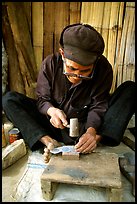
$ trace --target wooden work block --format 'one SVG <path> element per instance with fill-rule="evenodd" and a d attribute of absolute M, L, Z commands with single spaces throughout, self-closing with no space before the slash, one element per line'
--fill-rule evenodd
<path fill-rule="evenodd" d="M 56 183 L 48 181 L 45 182 L 45 181 L 41 179 L 41 185 L 42 195 L 44 199 L 49 201 L 50 199 L 51 201 L 54 196 L 56 189 L 58 185 L 58 183 Z"/>
<path fill-rule="evenodd" d="M 54 197 L 55 191 L 55 184 L 62 183 L 66 183 L 78 185 L 87 185 L 93 187 L 103 187 L 107 189 L 108 189 L 108 200 L 112 202 L 117 200 L 118 201 L 122 200 L 121 199 L 121 189 L 122 185 L 121 180 L 121 175 L 119 167 L 118 159 L 118 155 L 114 153 L 95 153 L 97 152 L 85 155 L 80 154 L 80 160 L 74 160 L 66 159 L 68 160 L 63 160 L 61 155 L 53 155 L 50 160 L 48 165 L 45 169 L 41 176 L 41 182 L 42 186 L 43 196 L 46 200 L 50 200 Z"/>
<path fill-rule="evenodd" d="M 79 157 L 80 153 L 76 152 L 62 152 L 62 156 L 63 160 L 79 160 Z"/>
<path fill-rule="evenodd" d="M 121 202 L 122 200 L 122 187 L 121 189 L 122 185 L 120 188 L 112 188 L 114 187 L 110 188 L 107 188 L 106 190 L 108 198 L 108 202 Z"/>

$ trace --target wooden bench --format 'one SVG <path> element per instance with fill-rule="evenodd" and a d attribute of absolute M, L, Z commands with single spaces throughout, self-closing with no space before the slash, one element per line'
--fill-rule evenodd
<path fill-rule="evenodd" d="M 56 191 L 57 185 L 60 183 L 72 184 L 83 185 L 87 185 L 93 187 L 102 187 L 106 188 L 109 202 L 120 202 L 121 200 L 121 189 L 122 185 L 121 180 L 121 175 L 118 162 L 118 155 L 114 153 L 95 153 L 97 152 L 85 155 L 80 155 L 80 159 L 78 160 L 63 160 L 61 155 L 52 155 L 51 159 L 47 167 L 44 171 L 41 176 L 41 186 L 43 198 L 46 200 L 52 200 Z"/>

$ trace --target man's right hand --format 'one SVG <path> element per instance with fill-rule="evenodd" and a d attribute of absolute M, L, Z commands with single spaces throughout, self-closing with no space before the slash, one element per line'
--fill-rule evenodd
<path fill-rule="evenodd" d="M 47 112 L 47 114 L 51 117 L 50 119 L 50 123 L 56 128 L 64 129 L 67 125 L 68 123 L 66 119 L 67 118 L 65 113 L 61 110 L 57 108 L 51 107 L 50 107 Z"/>

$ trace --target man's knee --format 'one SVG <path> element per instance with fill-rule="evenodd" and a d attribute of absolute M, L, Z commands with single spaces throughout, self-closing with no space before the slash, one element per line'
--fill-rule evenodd
<path fill-rule="evenodd" d="M 17 97 L 16 98 L 17 92 L 13 91 L 10 91 L 8 92 L 4 95 L 2 97 L 2 105 L 4 110 L 7 106 L 9 106 L 9 102 L 15 100 Z"/>
<path fill-rule="evenodd" d="M 133 81 L 126 81 L 122 83 L 121 86 L 123 86 L 125 90 L 130 90 L 132 94 L 132 91 L 134 94 L 135 90 L 135 82 Z"/>

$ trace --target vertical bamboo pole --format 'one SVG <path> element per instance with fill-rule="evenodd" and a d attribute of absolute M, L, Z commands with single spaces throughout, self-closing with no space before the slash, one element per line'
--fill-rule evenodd
<path fill-rule="evenodd" d="M 81 9 L 81 18 L 80 22 L 83 23 L 92 25 L 92 18 L 93 14 L 94 2 L 82 2 Z"/>
<path fill-rule="evenodd" d="M 108 57 L 107 57 L 112 66 L 113 68 L 114 66 L 115 57 L 116 45 L 117 32 L 118 26 L 118 15 L 120 6 L 120 2 L 112 2 L 112 5 L 110 17 L 109 31 L 108 42 Z"/>
<path fill-rule="evenodd" d="M 54 36 L 55 34 L 54 43 L 54 52 L 57 52 L 59 48 L 59 43 L 60 35 L 64 27 L 68 25 L 69 23 L 69 12 L 70 2 L 55 2 L 55 20 L 56 18 L 55 22 L 54 27 L 55 25 L 54 30 Z"/>
<path fill-rule="evenodd" d="M 123 81 L 130 80 L 130 72 L 133 66 L 132 67 L 132 62 L 130 61 L 131 49 L 131 44 L 134 33 L 133 31 L 134 29 L 134 21 L 135 13 L 134 8 L 131 8 L 133 7 L 129 4 L 127 4 L 127 11 L 129 15 L 128 26 L 127 37 L 126 44 L 125 53 L 124 64 L 123 77 Z"/>
<path fill-rule="evenodd" d="M 117 85 L 120 85 L 123 81 L 124 70 L 123 70 L 124 68 L 123 64 L 124 65 L 125 52 L 125 48 L 127 39 L 128 26 L 129 22 L 129 13 L 127 11 L 127 9 L 126 9 L 124 21 L 122 35 L 121 40 L 120 51 L 119 55 L 118 68 L 118 74 L 117 81 Z"/>
<path fill-rule="evenodd" d="M 113 81 L 112 86 L 110 91 L 112 94 L 117 86 L 117 79 L 118 71 L 119 61 L 120 53 L 121 37 L 122 35 L 123 21 L 124 5 L 125 4 L 124 2 L 120 2 L 119 16 L 118 23 L 118 33 L 117 37 L 116 50 L 116 54 L 114 66 L 113 71 Z"/>
<path fill-rule="evenodd" d="M 132 29 L 133 27 L 132 32 L 132 39 L 130 47 L 131 51 L 130 54 L 130 80 L 135 81 L 135 14 L 134 16 L 133 26 Z"/>
<path fill-rule="evenodd" d="M 100 34 L 102 31 L 102 26 L 103 18 L 104 10 L 105 2 L 94 2 L 94 8 L 93 15 L 94 13 L 92 20 L 92 26 L 95 27 L 95 28 Z"/>
<path fill-rule="evenodd" d="M 40 68 L 41 64 L 41 63 L 43 59 L 43 2 L 32 2 L 32 35 L 33 43 L 34 53 L 36 61 L 37 71 L 37 73 Z"/>
<path fill-rule="evenodd" d="M 109 27 L 110 20 L 111 6 L 112 2 L 105 2 L 104 9 L 103 19 L 102 24 L 102 34 L 103 40 L 104 38 L 105 46 L 104 53 L 103 53 L 106 58 L 107 58 L 108 54 L 108 41 Z"/>
<path fill-rule="evenodd" d="M 81 6 L 81 2 L 70 2 L 70 14 L 69 12 L 70 18 L 69 17 L 70 21 L 69 19 L 70 23 L 70 24 L 79 23 L 80 21 L 80 13 L 81 15 L 80 10 Z"/>
<path fill-rule="evenodd" d="M 93 26 L 97 31 L 101 33 L 102 31 L 103 18 L 104 14 L 105 4 L 107 3 L 103 2 L 82 2 L 81 15 L 81 22 L 83 23 L 87 23 Z"/>

